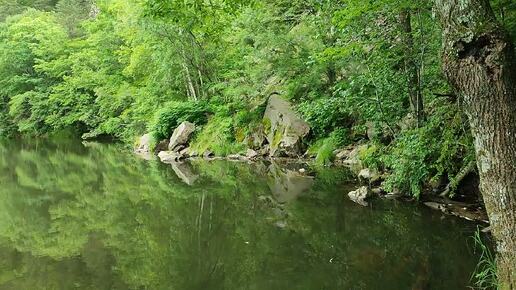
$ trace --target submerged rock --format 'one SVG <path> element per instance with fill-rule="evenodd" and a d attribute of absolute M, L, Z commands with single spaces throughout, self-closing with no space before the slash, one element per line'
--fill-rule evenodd
<path fill-rule="evenodd" d="M 277 157 L 281 156 L 296 157 L 301 156 L 303 147 L 302 140 L 310 133 L 310 128 L 308 124 L 298 116 L 298 115 L 292 108 L 291 104 L 276 94 L 273 94 L 269 99 L 265 113 L 263 122 L 267 140 L 270 147 L 270 156 Z"/>
<path fill-rule="evenodd" d="M 349 198 L 356 203 L 357 203 L 363 206 L 368 206 L 368 201 L 367 203 L 366 199 L 372 196 L 371 192 L 367 186 L 362 186 L 356 190 L 348 193 Z"/>
<path fill-rule="evenodd" d="M 174 130 L 172 137 L 170 139 L 169 148 L 168 146 L 169 151 L 172 151 L 178 146 L 187 144 L 193 132 L 194 132 L 196 128 L 195 124 L 186 121 L 182 123 Z"/>

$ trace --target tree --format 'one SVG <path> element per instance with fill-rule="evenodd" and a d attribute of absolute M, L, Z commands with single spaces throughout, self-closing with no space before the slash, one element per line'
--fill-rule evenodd
<path fill-rule="evenodd" d="M 516 62 L 514 48 L 506 32 L 498 22 L 487 0 L 436 0 L 436 8 L 442 25 L 444 46 L 443 61 L 443 70 L 451 84 L 462 99 L 470 123 L 472 134 L 475 140 L 475 148 L 480 178 L 480 187 L 489 217 L 493 234 L 497 241 L 498 261 L 498 278 L 502 289 L 516 289 L 516 126 Z"/>
<path fill-rule="evenodd" d="M 399 17 L 402 30 L 402 35 L 405 51 L 404 61 L 405 65 L 405 73 L 407 76 L 408 82 L 407 80 L 409 98 L 411 109 L 417 121 L 418 128 L 422 123 L 424 116 L 423 98 L 421 90 L 420 73 L 414 55 L 414 44 L 411 20 L 411 11 L 407 8 L 402 8 Z"/>

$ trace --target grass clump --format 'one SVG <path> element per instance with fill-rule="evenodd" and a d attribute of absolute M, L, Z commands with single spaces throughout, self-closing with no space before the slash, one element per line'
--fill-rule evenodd
<path fill-rule="evenodd" d="M 473 285 L 473 289 L 487 290 L 490 289 L 500 289 L 498 281 L 496 260 L 493 253 L 482 239 L 478 228 L 473 237 L 475 245 L 475 249 L 478 249 L 480 252 L 480 257 L 475 270 L 471 278 Z"/>
<path fill-rule="evenodd" d="M 331 133 L 328 137 L 318 140 L 309 147 L 308 152 L 311 155 L 315 155 L 315 161 L 317 165 L 326 166 L 330 165 L 334 161 L 335 157 L 334 151 L 341 146 L 348 144 L 350 142 L 348 138 L 349 134 L 348 130 L 344 129 L 337 129 Z"/>

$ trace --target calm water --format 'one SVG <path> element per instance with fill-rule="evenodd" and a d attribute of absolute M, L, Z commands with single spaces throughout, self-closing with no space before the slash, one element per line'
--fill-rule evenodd
<path fill-rule="evenodd" d="M 384 200 L 375 200 L 369 208 L 360 207 L 348 200 L 345 193 L 354 187 L 344 169 L 329 169 L 315 172 L 315 179 L 298 175 L 294 169 L 266 163 L 198 162 L 174 166 L 139 159 L 115 145 L 85 144 L 69 141 L 33 141 L 0 142 L 0 289 L 177 289 L 181 290 L 242 289 L 288 290 L 293 289 L 465 289 L 476 262 L 471 240 L 475 225 L 407 203 Z"/>

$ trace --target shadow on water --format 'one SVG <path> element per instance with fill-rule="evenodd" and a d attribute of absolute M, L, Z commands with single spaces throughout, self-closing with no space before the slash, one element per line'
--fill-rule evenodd
<path fill-rule="evenodd" d="M 355 186 L 344 169 L 326 169 L 317 171 L 314 177 L 303 176 L 294 168 L 265 163 L 199 162 L 170 165 L 140 159 L 114 145 L 90 143 L 85 145 L 74 141 L 38 141 L 0 142 L 0 289 L 465 289 L 477 258 L 472 254 L 470 238 L 476 226 L 454 218 L 444 218 L 439 214 L 414 205 L 393 201 L 375 200 L 369 208 L 360 207 L 345 198 L 345 193 Z"/>

